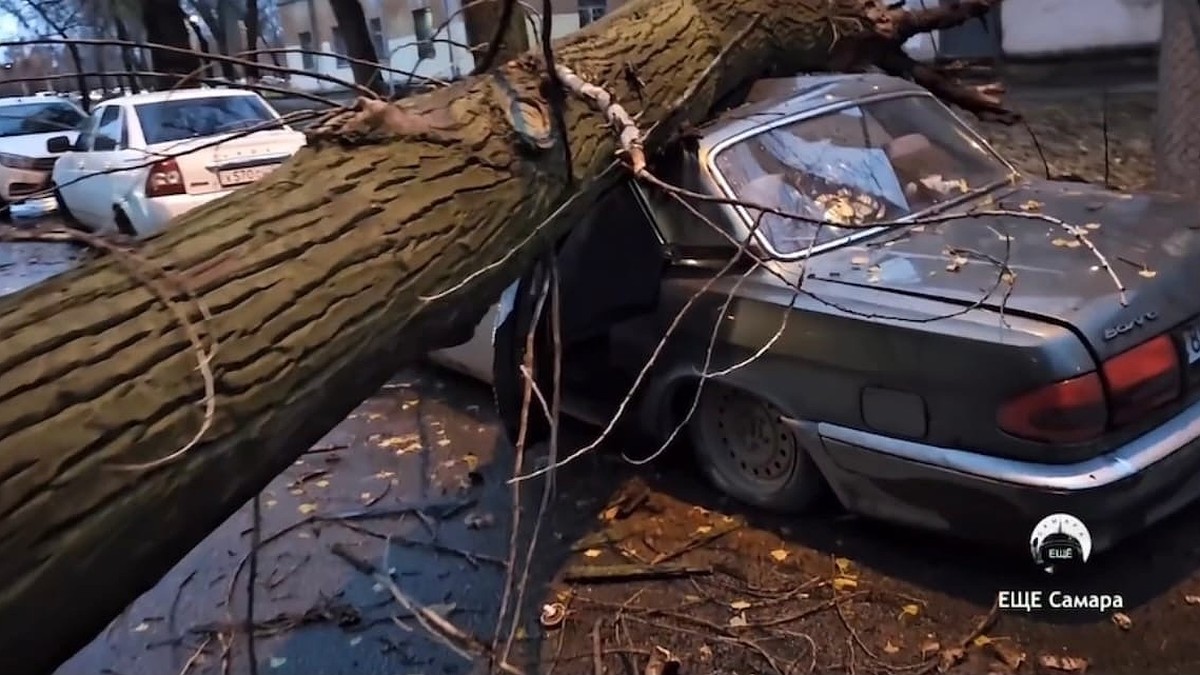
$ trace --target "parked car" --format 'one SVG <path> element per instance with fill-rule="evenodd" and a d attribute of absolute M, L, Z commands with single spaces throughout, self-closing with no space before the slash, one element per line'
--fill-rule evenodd
<path fill-rule="evenodd" d="M 45 190 L 49 183 L 51 171 L 60 153 L 47 150 L 47 138 L 58 136 L 73 140 L 87 116 L 81 108 L 70 101 L 38 95 L 39 96 L 0 98 L 0 219 L 8 217 L 10 203 L 23 201 Z"/>
<path fill-rule="evenodd" d="M 814 224 L 767 214 L 752 234 L 759 210 L 736 204 L 697 201 L 689 209 L 665 193 L 628 182 L 614 189 L 558 245 L 564 399 L 602 419 L 615 409 L 688 299 L 697 298 L 650 367 L 626 416 L 653 451 L 681 423 L 704 473 L 723 491 L 747 503 L 784 511 L 805 511 L 829 491 L 849 510 L 878 519 L 1028 548 L 1030 532 L 1044 516 L 1065 511 L 1085 521 L 1098 551 L 1193 501 L 1200 492 L 1200 212 L 1195 201 L 1163 194 L 1120 194 L 1087 184 L 1052 182 L 1021 175 L 977 134 L 924 89 L 900 80 L 868 73 L 759 81 L 742 105 L 701 127 L 696 147 L 679 147 L 652 162 L 652 171 L 670 183 L 722 199 L 742 200 L 840 223 L 916 220 L 910 226 L 856 228 Z M 546 272 L 539 266 L 510 288 L 470 343 L 434 354 L 435 361 L 490 376 L 505 425 L 515 430 L 523 384 L 518 370 Z M 550 343 L 543 313 L 536 343 L 538 382 L 548 388 Z M 739 258 L 712 283 L 746 238 L 764 263 Z M 968 215 L 980 209 L 1008 210 L 1017 215 Z M 1059 218 L 1076 230 L 1030 216 L 1039 213 Z M 962 216 L 922 223 L 927 215 Z"/>
<path fill-rule="evenodd" d="M 95 108 L 87 125 L 74 143 L 65 135 L 48 140 L 49 151 L 69 150 L 54 167 L 53 182 L 61 213 L 73 222 L 88 229 L 144 235 L 158 230 L 174 217 L 256 181 L 271 172 L 306 143 L 304 134 L 279 121 L 281 115 L 253 91 L 233 89 L 197 89 L 132 95 L 107 100 Z"/>

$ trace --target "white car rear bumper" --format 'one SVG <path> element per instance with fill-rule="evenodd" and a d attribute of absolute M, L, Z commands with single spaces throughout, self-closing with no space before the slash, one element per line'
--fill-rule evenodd
<path fill-rule="evenodd" d="M 146 235 L 160 230 L 174 218 L 216 199 L 226 196 L 235 190 L 230 189 L 210 193 L 177 195 L 149 198 L 143 196 L 129 201 L 121 206 L 138 235 Z"/>

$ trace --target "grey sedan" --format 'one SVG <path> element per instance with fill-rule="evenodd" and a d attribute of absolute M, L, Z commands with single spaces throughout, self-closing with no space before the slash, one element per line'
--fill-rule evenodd
<path fill-rule="evenodd" d="M 1097 551 L 1181 508 L 1200 494 L 1200 213 L 1195 202 L 1162 194 L 1121 194 L 1084 184 L 1046 181 L 1021 175 L 949 109 L 916 85 L 880 75 L 838 75 L 762 80 L 735 106 L 651 164 L 655 175 L 704 199 L 628 182 L 617 187 L 558 246 L 564 400 L 578 416 L 603 421 L 634 391 L 622 417 L 629 429 L 649 439 L 647 453 L 676 436 L 689 442 L 703 471 L 719 489 L 746 503 L 774 510 L 804 511 L 830 492 L 850 511 L 901 524 L 1023 546 L 1042 517 L 1065 511 L 1087 524 Z M 474 341 L 435 357 L 493 380 L 504 422 L 515 430 L 523 383 L 520 371 L 529 326 L 537 322 L 536 378 L 548 392 L 551 374 L 546 269 L 539 266 L 508 293 Z M 534 438 L 547 427 L 532 405 Z"/>

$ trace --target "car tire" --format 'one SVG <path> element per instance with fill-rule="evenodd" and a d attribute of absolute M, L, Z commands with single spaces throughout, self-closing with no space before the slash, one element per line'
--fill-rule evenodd
<path fill-rule="evenodd" d="M 827 485 L 818 468 L 796 434 L 782 421 L 783 413 L 775 405 L 743 390 L 709 380 L 704 383 L 696 409 L 688 422 L 688 433 L 700 470 L 715 487 L 736 500 L 771 511 L 793 513 L 809 511 L 827 494 Z"/>
<path fill-rule="evenodd" d="M 119 232 L 130 237 L 137 237 L 138 233 L 127 216 L 120 207 L 114 206 L 114 221 Z"/>
<path fill-rule="evenodd" d="M 0 198 L 0 223 L 8 223 L 12 221 L 12 218 L 10 208 L 10 202 Z"/>

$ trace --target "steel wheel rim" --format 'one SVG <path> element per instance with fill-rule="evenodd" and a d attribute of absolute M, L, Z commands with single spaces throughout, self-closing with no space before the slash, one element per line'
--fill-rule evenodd
<path fill-rule="evenodd" d="M 779 420 L 781 414 L 774 406 L 726 387 L 713 386 L 713 390 L 705 393 L 705 404 L 700 412 L 706 454 L 726 480 L 747 491 L 771 491 L 781 489 L 796 472 L 799 464 L 799 452 L 794 437 Z"/>

